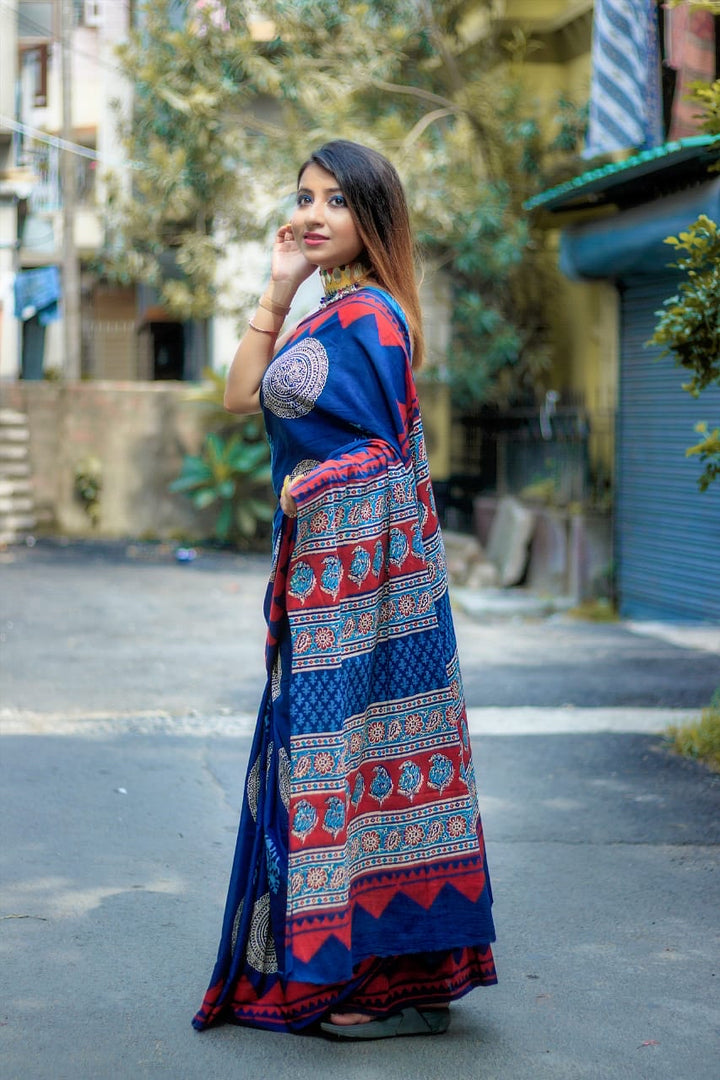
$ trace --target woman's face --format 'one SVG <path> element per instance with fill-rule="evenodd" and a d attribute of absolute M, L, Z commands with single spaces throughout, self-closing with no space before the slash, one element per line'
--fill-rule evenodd
<path fill-rule="evenodd" d="M 358 258 L 364 247 L 344 196 L 334 175 L 315 163 L 310 163 L 301 175 L 296 198 L 296 205 L 290 221 L 296 243 L 309 262 L 324 269 L 330 269 L 347 264 Z"/>

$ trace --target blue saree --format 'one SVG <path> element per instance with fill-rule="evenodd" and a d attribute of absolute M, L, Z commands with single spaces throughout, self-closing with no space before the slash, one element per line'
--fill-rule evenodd
<path fill-rule="evenodd" d="M 303 320 L 267 368 L 260 396 L 272 450 L 273 485 L 278 493 L 286 475 L 292 476 L 297 519 L 276 515 L 271 576 L 265 603 L 267 682 L 251 752 L 242 813 L 217 962 L 204 1002 L 192 1023 L 200 1030 L 223 1020 L 278 1030 L 302 1031 L 342 1001 L 379 1016 L 401 1005 L 450 1002 L 476 986 L 495 983 L 491 898 L 441 537 L 432 491 L 404 316 L 395 301 L 381 289 L 366 286 Z"/>

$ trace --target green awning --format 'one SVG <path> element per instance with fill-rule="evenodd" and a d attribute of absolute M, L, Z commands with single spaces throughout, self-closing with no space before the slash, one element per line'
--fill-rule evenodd
<path fill-rule="evenodd" d="M 720 160 L 720 136 L 705 135 L 678 140 L 635 155 L 621 162 L 613 162 L 583 173 L 529 199 L 524 205 L 527 210 L 540 210 L 552 212 L 586 210 L 617 202 L 641 202 L 653 197 L 652 180 L 662 178 L 666 184 L 670 179 L 676 187 L 696 181 L 706 167 L 715 160 Z"/>

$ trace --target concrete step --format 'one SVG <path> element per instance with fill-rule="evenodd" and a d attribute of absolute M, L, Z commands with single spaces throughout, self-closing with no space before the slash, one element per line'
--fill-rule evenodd
<path fill-rule="evenodd" d="M 0 476 L 6 479 L 11 478 L 18 478 L 22 479 L 31 477 L 31 471 L 28 457 L 23 460 L 19 459 L 9 460 L 0 460 Z"/>
<path fill-rule="evenodd" d="M 0 426 L 0 442 L 6 442 L 12 444 L 29 442 L 29 431 L 26 425 L 22 426 L 18 425 L 10 426 Z"/>
<path fill-rule="evenodd" d="M 34 518 L 34 499 L 30 496 L 4 496 L 0 495 L 0 515 L 7 514 L 32 514 Z"/>
<path fill-rule="evenodd" d="M 0 408 L 0 425 L 27 425 L 27 416 L 26 414 L 10 408 Z"/>
<path fill-rule="evenodd" d="M 35 509 L 29 454 L 29 434 L 28 419 L 26 415 L 14 409 L 0 408 L 0 545 L 20 543 L 37 525 Z"/>
<path fill-rule="evenodd" d="M 17 532 L 35 528 L 36 522 L 35 514 L 9 513 L 0 516 L 0 531 L 7 532 L 12 531 Z"/>
<path fill-rule="evenodd" d="M 0 439 L 0 461 L 5 460 L 9 460 L 16 461 L 26 459 L 28 455 L 28 447 L 24 444 L 14 444 L 4 443 Z"/>
<path fill-rule="evenodd" d="M 0 497 L 25 496 L 32 496 L 33 492 L 33 486 L 30 478 L 5 478 L 0 472 Z"/>

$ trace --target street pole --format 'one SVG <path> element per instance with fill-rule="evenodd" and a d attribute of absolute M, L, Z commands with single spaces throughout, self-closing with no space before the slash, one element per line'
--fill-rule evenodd
<path fill-rule="evenodd" d="M 66 146 L 61 155 L 61 168 L 63 211 L 63 248 L 62 255 L 64 374 L 67 379 L 79 379 L 81 374 L 80 278 L 74 231 L 77 196 L 76 164 L 74 154 Z M 62 86 L 62 117 L 63 137 L 67 145 L 73 141 L 72 103 L 72 42 L 74 22 L 74 9 L 73 0 L 61 0 Z"/>

